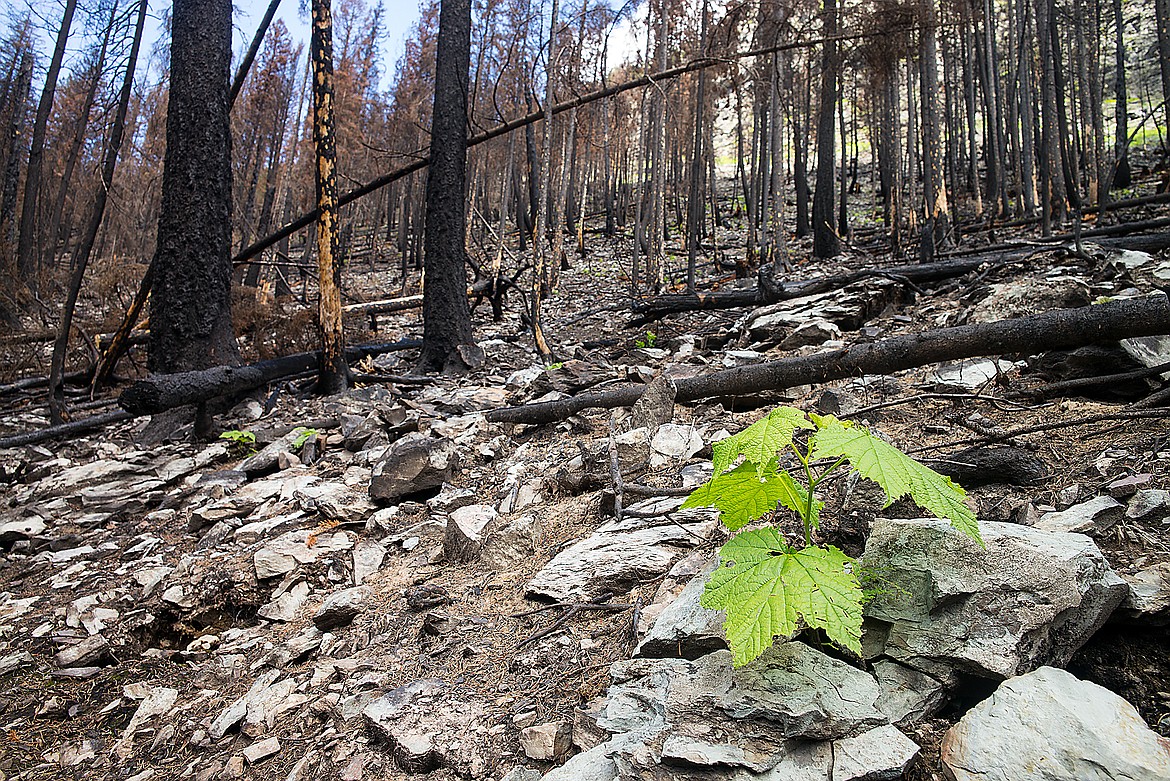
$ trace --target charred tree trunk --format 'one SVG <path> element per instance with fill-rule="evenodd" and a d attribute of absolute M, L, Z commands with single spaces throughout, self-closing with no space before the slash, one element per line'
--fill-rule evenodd
<path fill-rule="evenodd" d="M 836 0 L 825 0 L 824 9 L 825 18 L 820 97 L 817 131 L 817 158 L 816 181 L 812 207 L 813 232 L 814 240 L 813 255 L 818 258 L 831 258 L 840 253 L 840 242 L 833 228 L 835 195 L 834 191 L 835 155 L 834 151 L 838 61 L 837 52 L 837 19 Z"/>
<path fill-rule="evenodd" d="M 73 273 L 52 355 L 50 374 L 50 422 L 54 425 L 63 423 L 64 401 L 63 385 L 64 365 L 75 305 L 105 211 L 108 193 L 112 184 L 118 157 L 121 149 L 136 65 L 142 38 L 149 0 L 140 0 L 136 25 L 114 120 L 104 159 L 100 185 L 87 227 L 76 253 Z"/>
<path fill-rule="evenodd" d="M 158 374 L 238 362 L 230 311 L 232 183 L 228 85 L 231 52 L 232 8 L 230 0 L 175 0 L 172 15 L 171 71 L 161 203 L 154 268 L 148 367 Z"/>
<path fill-rule="evenodd" d="M 20 221 L 18 252 L 18 267 L 21 275 L 26 281 L 32 277 L 38 264 L 35 243 L 37 204 L 40 194 L 43 163 L 44 144 L 48 120 L 52 110 L 56 85 L 76 7 L 76 0 L 67 0 L 45 82 L 38 105 L 31 140 Z"/>
<path fill-rule="evenodd" d="M 482 361 L 482 354 L 474 344 L 467 297 L 465 226 L 466 131 L 470 54 L 471 0 L 441 0 L 431 145 L 431 164 L 426 191 L 426 212 L 424 242 L 425 281 L 423 308 L 424 342 L 420 363 L 424 369 L 451 371 L 477 367 Z"/>
<path fill-rule="evenodd" d="M 348 369 L 345 358 L 340 295 L 341 263 L 338 257 L 336 159 L 334 131 L 332 18 L 330 0 L 312 0 L 311 56 L 313 65 L 314 142 L 316 151 L 317 241 L 319 297 L 318 308 L 318 323 L 322 348 L 318 379 L 318 393 L 338 394 L 348 386 Z"/>

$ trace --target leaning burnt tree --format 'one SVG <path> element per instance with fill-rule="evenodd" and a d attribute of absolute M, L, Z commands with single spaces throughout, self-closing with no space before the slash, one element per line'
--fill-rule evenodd
<path fill-rule="evenodd" d="M 421 369 L 447 371 L 473 368 L 482 362 L 482 355 L 474 343 L 467 295 L 465 198 L 468 80 L 470 65 L 471 0 L 443 0 L 440 11 L 430 152 L 430 171 L 427 179 L 424 245 L 425 282 L 423 304 L 424 340 L 420 363 Z"/>
<path fill-rule="evenodd" d="M 172 16 L 171 68 L 161 206 L 154 259 L 148 366 L 153 373 L 168 373 L 238 363 L 239 357 L 233 333 L 230 308 L 232 184 L 228 89 L 232 34 L 232 6 L 230 0 L 174 0 Z"/>

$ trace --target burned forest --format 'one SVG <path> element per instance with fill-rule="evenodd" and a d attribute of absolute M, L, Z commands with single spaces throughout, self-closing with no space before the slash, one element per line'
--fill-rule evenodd
<path fill-rule="evenodd" d="M 3 7 L 0 99 L 0 780 L 511 781 L 1041 781 L 1170 779 L 1170 0 L 236 0 L 22 0 Z"/>

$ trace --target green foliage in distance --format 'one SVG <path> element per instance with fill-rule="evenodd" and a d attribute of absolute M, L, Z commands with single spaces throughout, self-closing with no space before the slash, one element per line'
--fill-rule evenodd
<path fill-rule="evenodd" d="M 256 437 L 254 433 L 246 430 L 228 430 L 220 433 L 219 438 L 229 441 L 239 451 L 248 453 L 255 452 Z"/>
<path fill-rule="evenodd" d="M 974 513 L 963 502 L 965 491 L 953 481 L 923 465 L 865 429 L 831 416 L 808 415 L 792 407 L 779 407 L 758 422 L 713 446 L 714 477 L 691 493 L 682 507 L 717 507 L 723 524 L 736 533 L 720 550 L 721 567 L 710 577 L 700 601 L 704 607 L 726 611 L 725 630 L 735 666 L 748 664 L 771 645 L 775 636 L 793 634 L 802 624 L 823 630 L 832 641 L 860 655 L 863 592 L 858 576 L 859 564 L 834 546 L 813 545 L 812 532 L 818 527 L 823 503 L 814 497 L 817 486 L 846 462 L 862 476 L 880 485 L 889 502 L 907 496 L 925 510 L 950 520 L 954 527 L 983 545 Z M 804 525 L 803 545 L 790 545 L 773 525 L 740 531 L 745 526 L 775 512 L 780 505 L 796 513 Z M 807 486 L 778 466 L 777 453 L 790 449 L 801 468 Z M 794 440 L 797 430 L 811 431 L 803 448 Z"/>
<path fill-rule="evenodd" d="M 312 437 L 318 435 L 318 430 L 314 428 L 307 428 L 301 427 L 296 430 L 298 431 L 297 435 L 294 439 L 292 446 L 295 451 L 303 447 L 306 442 Z"/>

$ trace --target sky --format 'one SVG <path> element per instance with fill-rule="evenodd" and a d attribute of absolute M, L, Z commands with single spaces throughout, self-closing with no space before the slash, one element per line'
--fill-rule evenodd
<path fill-rule="evenodd" d="M 420 16 L 419 0 L 382 0 L 385 11 L 383 18 L 385 33 L 383 43 L 382 89 L 388 86 L 412 28 Z M 51 52 L 64 4 L 62 0 L 0 0 L 0 19 L 11 21 L 22 17 L 30 10 L 42 40 L 34 93 L 38 91 L 44 68 Z M 233 61 L 237 63 L 246 50 L 267 7 L 269 0 L 235 0 L 233 19 L 234 30 Z M 283 19 L 294 39 L 304 42 L 307 52 L 309 33 L 308 0 L 294 0 L 282 0 L 275 18 Z M 143 79 L 150 65 L 150 55 L 162 33 L 161 17 L 173 0 L 149 0 L 149 12 L 138 78 Z M 610 38 L 610 65 L 615 64 L 644 47 L 644 32 L 639 35 L 630 24 L 624 21 Z M 80 12 L 75 19 L 66 61 L 66 69 L 75 61 L 86 42 L 80 34 L 83 23 Z M 626 2 L 628 7 L 639 6 L 635 13 L 644 20 L 647 3 Z M 624 0 L 610 0 L 612 7 L 621 4 Z"/>

